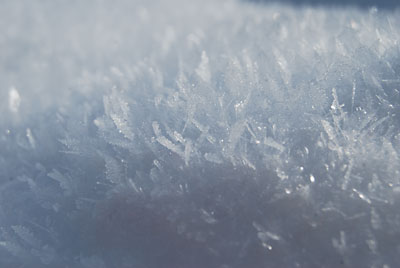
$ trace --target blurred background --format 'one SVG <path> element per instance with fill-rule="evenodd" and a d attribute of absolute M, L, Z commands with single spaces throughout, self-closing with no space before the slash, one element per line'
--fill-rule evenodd
<path fill-rule="evenodd" d="M 247 0 L 251 2 L 266 3 L 281 3 L 288 4 L 296 6 L 303 5 L 308 5 L 324 7 L 352 7 L 350 6 L 366 9 L 373 7 L 381 8 L 386 9 L 392 9 L 397 7 L 400 5 L 399 1 L 395 0 L 337 0 Z"/>

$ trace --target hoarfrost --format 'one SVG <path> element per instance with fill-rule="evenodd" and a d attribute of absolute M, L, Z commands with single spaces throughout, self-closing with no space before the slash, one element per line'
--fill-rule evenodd
<path fill-rule="evenodd" d="M 344 231 L 340 231 L 340 238 L 338 239 L 334 238 L 332 239 L 332 243 L 335 249 L 342 255 L 346 253 L 347 245 L 346 239 L 346 235 Z"/>
<path fill-rule="evenodd" d="M 73 185 L 70 178 L 67 177 L 60 173 L 58 170 L 54 169 L 50 173 L 46 174 L 51 178 L 57 181 L 61 187 L 65 192 L 65 194 L 69 195 L 72 194 L 73 190 Z"/>
<path fill-rule="evenodd" d="M 369 9 L 346 6 L 295 6 L 295 1 L 259 3 L 231 0 L 114 1 L 39 1 L 5 0 L 0 11 L 1 83 L 0 101 L 0 267 L 144 267 L 148 268 L 205 267 L 215 268 L 302 267 L 399 267 L 400 214 L 398 209 L 400 197 L 400 70 L 399 59 L 400 17 L 398 3 L 390 9 L 379 8 Z"/>
<path fill-rule="evenodd" d="M 16 113 L 18 112 L 21 101 L 21 98 L 19 93 L 16 88 L 12 87 L 9 91 L 9 96 L 8 101 L 9 99 L 9 108 L 12 112 Z"/>
<path fill-rule="evenodd" d="M 129 125 L 129 120 L 130 110 L 127 102 L 119 98 L 116 93 L 104 98 L 104 103 L 105 113 L 109 115 L 120 132 L 127 138 L 132 141 L 134 139 L 134 135 Z"/>
<path fill-rule="evenodd" d="M 26 131 L 26 135 L 30 144 L 33 149 L 35 149 L 36 145 L 35 139 L 30 128 L 27 128 Z"/>
<path fill-rule="evenodd" d="M 207 55 L 205 51 L 203 51 L 201 55 L 201 61 L 197 69 L 196 70 L 197 75 L 206 83 L 210 83 L 211 77 L 210 69 L 209 64 L 209 60 Z"/>
<path fill-rule="evenodd" d="M 37 240 L 34 236 L 26 227 L 22 226 L 12 226 L 13 231 L 26 243 L 35 248 L 39 248 L 41 245 L 40 241 Z"/>

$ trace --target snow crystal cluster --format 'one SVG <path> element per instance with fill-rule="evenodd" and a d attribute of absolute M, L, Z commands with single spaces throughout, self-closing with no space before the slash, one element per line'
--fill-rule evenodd
<path fill-rule="evenodd" d="M 400 266 L 400 9 L 360 8 L 349 6 L 301 6 L 226 0 L 189 0 L 154 1 L 136 0 L 40 1 L 4 0 L 0 9 L 0 208 L 0 267 L 155 268 L 363 267 L 386 268 Z"/>

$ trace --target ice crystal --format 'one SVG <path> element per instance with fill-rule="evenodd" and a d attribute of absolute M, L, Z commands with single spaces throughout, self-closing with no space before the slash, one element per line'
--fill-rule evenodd
<path fill-rule="evenodd" d="M 400 48 L 400 11 L 395 3 L 390 10 L 384 5 L 347 5 L 338 0 L 337 5 L 305 5 L 313 1 L 262 2 L 225 0 L 117 1 L 37 1 L 5 0 L 0 11 L 0 70 L 0 267 L 97 267 L 180 268 L 339 267 L 398 267 L 400 263 L 400 158 Z"/>

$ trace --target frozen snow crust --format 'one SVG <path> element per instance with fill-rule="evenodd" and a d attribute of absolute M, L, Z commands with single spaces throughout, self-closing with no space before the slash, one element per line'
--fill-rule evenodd
<path fill-rule="evenodd" d="M 162 268 L 355 267 L 400 267 L 400 93 L 400 12 L 396 10 L 314 7 L 295 7 L 272 4 L 261 5 L 231 1 L 14 1 L 3 1 L 0 11 L 0 113 L 0 267 L 83 267 L 87 268 L 116 267 Z"/>

